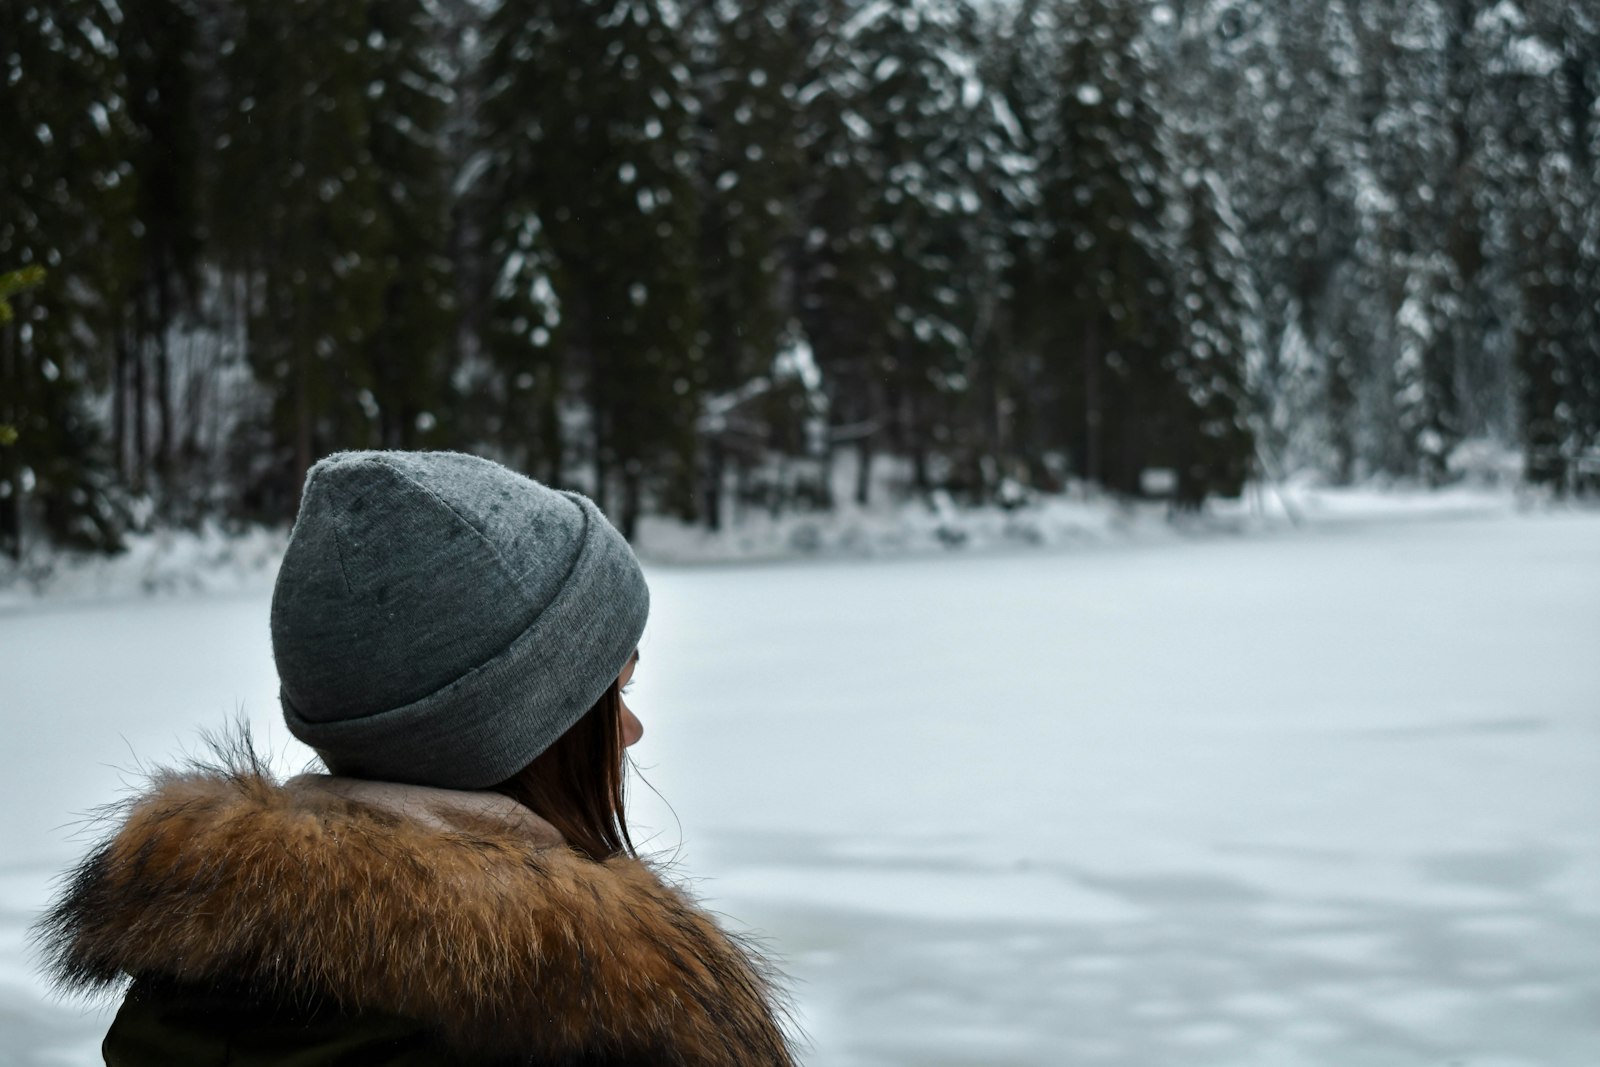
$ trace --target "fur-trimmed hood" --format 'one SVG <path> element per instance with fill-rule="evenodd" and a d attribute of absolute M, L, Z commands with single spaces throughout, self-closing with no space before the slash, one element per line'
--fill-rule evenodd
<path fill-rule="evenodd" d="M 792 1064 L 765 964 L 643 861 L 623 857 L 596 864 L 565 847 L 541 819 L 504 797 L 306 776 L 281 784 L 255 766 L 163 775 L 126 812 L 110 839 L 85 858 L 36 932 L 57 985 L 76 992 L 117 989 L 127 976 L 191 983 L 239 983 L 270 997 L 325 999 L 352 1013 L 373 1012 L 415 1019 L 463 1053 L 563 1061 L 594 1053 L 708 1067 Z"/>

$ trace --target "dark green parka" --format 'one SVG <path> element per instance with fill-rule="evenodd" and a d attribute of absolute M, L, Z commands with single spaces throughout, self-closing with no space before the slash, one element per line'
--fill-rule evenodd
<path fill-rule="evenodd" d="M 592 862 L 560 844 L 546 823 L 505 797 L 308 776 L 280 784 L 255 767 L 164 776 L 128 810 L 110 838 L 82 863 L 38 931 L 55 979 L 67 990 L 106 990 L 133 979 L 103 1048 L 111 1067 L 206 1065 L 241 1067 L 437 1067 L 466 1064 L 579 1065 L 671 1064 L 698 1067 L 789 1067 L 793 1062 L 762 961 L 639 859 Z"/>

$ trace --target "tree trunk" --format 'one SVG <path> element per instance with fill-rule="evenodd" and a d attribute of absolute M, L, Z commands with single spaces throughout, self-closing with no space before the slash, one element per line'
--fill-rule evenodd
<path fill-rule="evenodd" d="M 299 497 L 312 461 L 312 419 L 310 407 L 306 349 L 304 345 L 296 345 L 293 394 L 295 424 L 294 453 L 295 460 L 293 485 L 290 490 L 294 497 L 295 512 L 298 512 Z"/>
<path fill-rule="evenodd" d="M 912 464 L 913 487 L 920 496 L 927 497 L 932 490 L 929 468 L 929 451 L 918 392 L 914 389 L 907 391 L 903 411 L 903 423 L 905 427 L 905 439 L 909 447 Z"/>
<path fill-rule="evenodd" d="M 136 492 L 143 493 L 147 488 L 148 462 L 148 430 L 146 362 L 143 343 L 145 332 L 141 321 L 136 327 L 131 348 L 133 375 L 133 446 L 134 466 L 130 483 Z M 144 318 L 141 312 L 137 318 Z"/>
<path fill-rule="evenodd" d="M 206 409 L 206 386 L 215 376 L 214 367 L 209 367 L 203 372 L 198 369 L 197 351 L 199 343 L 191 332 L 185 339 L 186 361 L 189 370 L 183 407 L 186 416 L 184 424 L 183 440 L 178 447 L 178 455 L 187 469 L 192 473 L 202 452 L 200 442 L 203 430 L 203 413 Z M 210 478 L 209 472 L 198 472 L 202 484 L 209 484 Z M 216 363 L 214 349 L 211 359 L 212 365 Z"/>
<path fill-rule="evenodd" d="M 592 499 L 606 513 L 609 500 L 608 486 L 611 464 L 611 413 L 607 385 L 614 389 L 618 385 L 607 381 L 610 360 L 597 351 L 593 340 L 594 332 L 590 318 L 593 309 L 585 291 L 580 291 L 571 321 L 573 325 L 573 346 L 582 366 L 588 368 L 589 380 L 586 384 L 590 400 L 592 460 L 594 481 Z"/>
<path fill-rule="evenodd" d="M 129 366 L 126 330 L 118 329 L 116 333 L 112 387 L 112 421 L 113 459 L 118 476 L 127 483 L 130 474 L 127 435 L 128 422 L 127 401 Z"/>
<path fill-rule="evenodd" d="M 566 453 L 561 416 L 561 402 L 565 385 L 559 363 L 552 359 L 544 392 L 543 435 L 546 455 L 544 464 L 547 472 L 547 483 L 554 485 L 563 484 L 565 479 Z"/>
<path fill-rule="evenodd" d="M 855 497 L 857 504 L 864 507 L 869 503 L 871 483 L 871 471 L 874 453 L 870 434 L 861 439 L 859 446 L 859 459 L 856 483 Z"/>
<path fill-rule="evenodd" d="M 155 469 L 164 480 L 170 473 L 172 464 L 172 429 L 173 415 L 170 392 L 171 386 L 170 357 L 167 338 L 164 330 L 157 342 L 156 365 L 157 438 Z"/>
<path fill-rule="evenodd" d="M 623 495 L 620 531 L 627 540 L 634 541 L 642 509 L 640 464 L 636 459 L 624 465 L 622 483 Z"/>
<path fill-rule="evenodd" d="M 170 476 L 172 461 L 173 421 L 169 340 L 169 328 L 172 316 L 172 304 L 169 278 L 158 279 L 158 307 L 157 320 L 154 324 L 156 365 L 157 442 L 155 468 L 163 483 Z"/>
<path fill-rule="evenodd" d="M 1103 418 L 1100 373 L 1101 356 L 1098 319 L 1092 316 L 1086 328 L 1083 351 L 1084 371 L 1085 441 L 1084 476 L 1087 483 L 1099 484 L 1102 480 L 1102 441 L 1101 437 Z"/>
<path fill-rule="evenodd" d="M 9 489 L 0 499 L 0 544 L 14 560 L 20 561 L 22 554 L 22 483 L 18 458 L 20 440 L 7 445 L 0 442 L 0 484 Z M 0 382 L 7 386 L 0 396 L 5 399 L 0 408 L 0 425 L 12 427 L 19 434 L 25 431 L 19 424 L 21 407 L 17 398 L 21 393 L 19 344 L 16 327 L 0 328 Z"/>
<path fill-rule="evenodd" d="M 725 458 L 723 446 L 715 436 L 707 442 L 707 463 L 704 496 L 707 528 L 713 532 L 719 531 L 722 525 L 721 520 Z"/>

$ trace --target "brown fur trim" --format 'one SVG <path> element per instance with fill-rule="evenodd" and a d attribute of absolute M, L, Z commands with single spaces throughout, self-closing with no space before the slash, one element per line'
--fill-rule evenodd
<path fill-rule="evenodd" d="M 792 1064 L 764 962 L 642 861 L 623 857 L 599 864 L 529 835 L 491 810 L 437 809 L 426 819 L 303 783 L 278 784 L 257 768 L 164 775 L 132 806 L 115 834 L 82 863 L 37 932 L 57 984 L 76 991 L 115 988 L 126 975 L 192 982 L 243 982 L 269 996 L 330 998 L 347 1010 L 380 1012 L 420 1020 L 466 1053 L 560 1059 L 586 1054 L 651 1057 L 654 1062 L 711 1067 Z"/>

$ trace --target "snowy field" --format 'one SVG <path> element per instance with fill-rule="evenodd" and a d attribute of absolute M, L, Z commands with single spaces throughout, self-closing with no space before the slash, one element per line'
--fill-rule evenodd
<path fill-rule="evenodd" d="M 672 808 L 640 789 L 635 816 L 720 910 L 763 932 L 786 959 L 816 1065 L 1116 1065 L 1120 1067 L 1593 1067 L 1600 1062 L 1600 514 L 1485 515 L 1331 522 L 1295 530 L 891 560 L 650 569 L 655 605 L 633 701 L 647 725 L 638 760 Z M 47 999 L 26 960 L 23 929 L 48 895 L 51 875 L 84 846 L 70 837 L 71 814 L 113 797 L 136 759 L 159 763 L 241 710 L 287 769 L 304 760 L 277 720 L 263 589 L 111 602 L 12 603 L 0 615 L 0 1064 L 89 1063 L 109 1016 Z"/>

